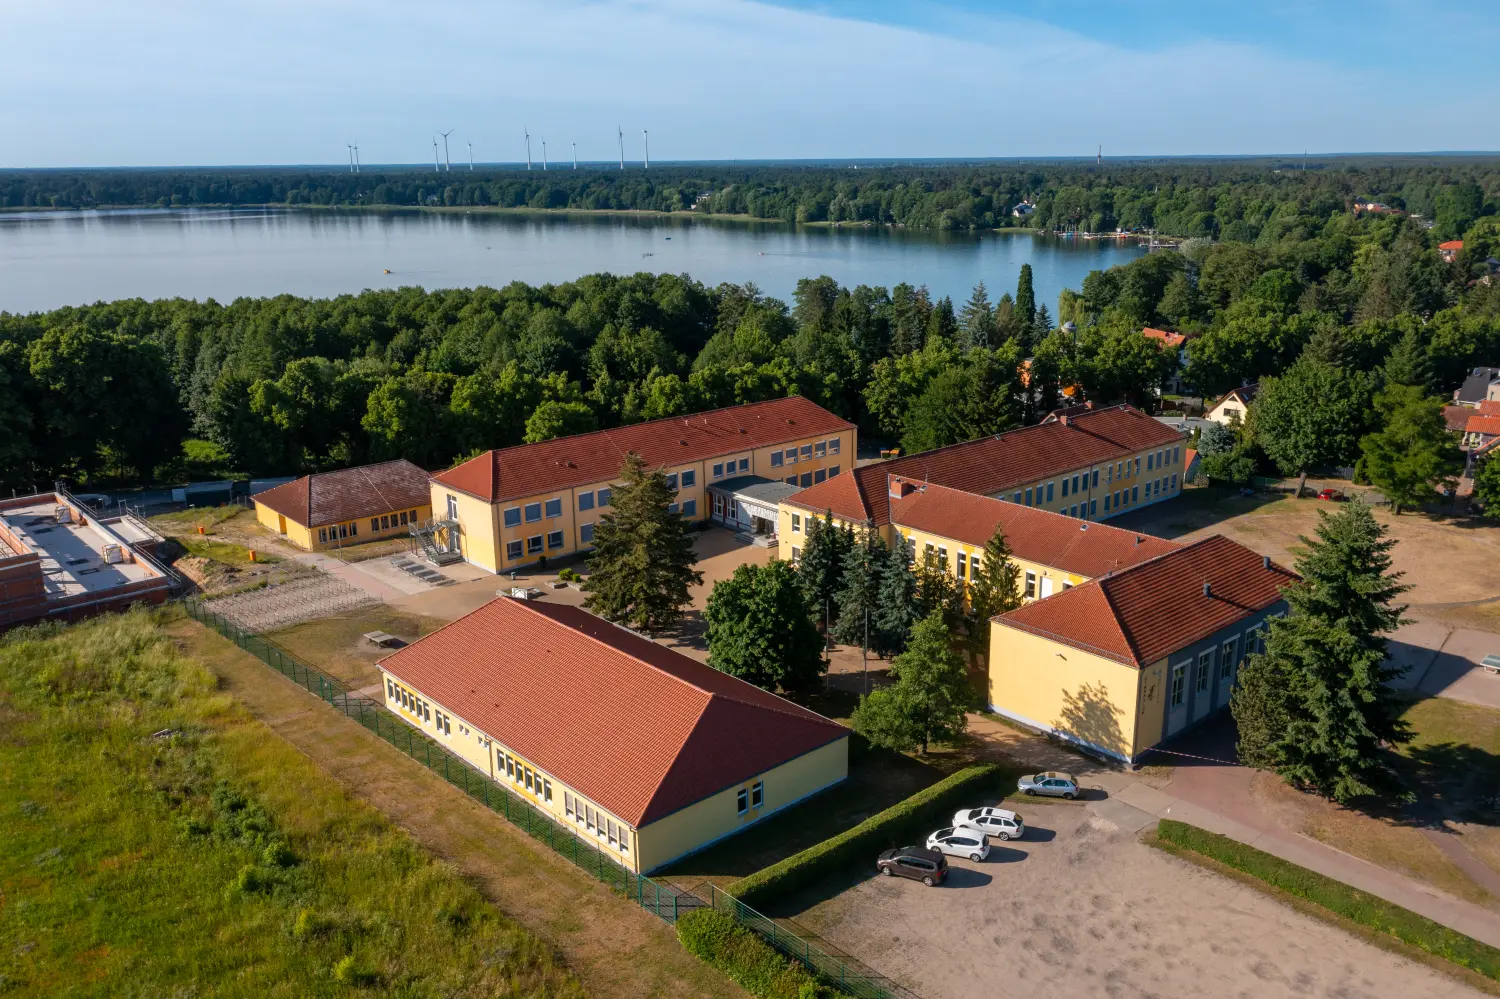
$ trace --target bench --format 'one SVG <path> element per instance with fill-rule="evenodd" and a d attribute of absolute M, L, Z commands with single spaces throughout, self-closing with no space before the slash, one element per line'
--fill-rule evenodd
<path fill-rule="evenodd" d="M 393 647 L 402 644 L 398 637 L 382 631 L 371 631 L 363 634 L 363 638 L 378 647 L 383 648 Z"/>
<path fill-rule="evenodd" d="M 1500 655 L 1486 655 L 1481 662 L 1481 665 L 1484 670 L 1490 673 L 1500 675 Z"/>

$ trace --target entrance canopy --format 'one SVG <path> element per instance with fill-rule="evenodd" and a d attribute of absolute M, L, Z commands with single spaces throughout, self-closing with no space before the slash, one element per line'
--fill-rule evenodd
<path fill-rule="evenodd" d="M 772 524 L 776 523 L 780 501 L 799 491 L 800 487 L 780 481 L 770 480 L 757 476 L 739 476 L 716 483 L 709 483 L 708 492 L 725 495 L 737 501 L 746 515 L 764 520 Z"/>

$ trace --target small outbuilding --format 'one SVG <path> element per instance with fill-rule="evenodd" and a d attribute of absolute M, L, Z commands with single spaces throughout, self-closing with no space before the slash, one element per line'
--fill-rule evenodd
<path fill-rule="evenodd" d="M 398 460 L 304 476 L 253 495 L 258 523 L 295 545 L 308 550 L 319 550 L 372 540 L 409 535 L 410 526 L 431 518 L 431 495 L 428 472 L 408 461 Z"/>

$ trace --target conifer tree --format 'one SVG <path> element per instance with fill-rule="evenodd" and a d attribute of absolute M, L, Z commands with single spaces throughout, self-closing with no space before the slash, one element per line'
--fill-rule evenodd
<path fill-rule="evenodd" d="M 823 518 L 810 517 L 806 519 L 806 542 L 797 565 L 797 576 L 806 602 L 814 617 L 825 621 L 825 627 L 831 631 L 837 610 L 835 601 L 842 582 L 842 577 L 848 550 L 854 546 L 852 531 L 835 526 L 830 511 L 826 511 Z"/>
<path fill-rule="evenodd" d="M 924 755 L 932 742 L 949 740 L 967 729 L 967 711 L 972 698 L 963 657 L 953 650 L 951 636 L 939 610 L 915 624 L 906 650 L 894 658 L 890 668 L 896 683 L 869 695 L 855 710 L 852 720 L 854 727 L 874 744 L 901 751 L 919 748 Z"/>
<path fill-rule="evenodd" d="M 881 574 L 887 558 L 887 547 L 873 524 L 867 524 L 854 544 L 844 553 L 843 566 L 835 599 L 838 607 L 834 632 L 835 640 L 842 644 L 864 646 L 868 630 L 871 649 L 879 649 L 874 623 L 877 618 Z"/>
<path fill-rule="evenodd" d="M 614 487 L 611 507 L 595 525 L 594 550 L 588 559 L 589 575 L 583 587 L 588 594 L 584 606 L 609 620 L 640 630 L 656 631 L 676 625 L 690 601 L 689 587 L 702 583 L 702 573 L 692 568 L 697 562 L 685 519 L 667 509 L 676 497 L 662 470 L 648 471 L 642 457 L 631 452 L 621 471 L 623 483 Z"/>
<path fill-rule="evenodd" d="M 1030 263 L 1021 265 L 1015 302 L 1016 315 L 1025 328 L 1030 328 L 1034 322 L 1036 315 L 1036 301 L 1034 289 L 1032 268 Z"/>
<path fill-rule="evenodd" d="M 1393 513 L 1399 514 L 1402 507 L 1413 507 L 1439 499 L 1441 491 L 1452 487 L 1463 468 L 1463 458 L 1456 435 L 1447 428 L 1440 399 L 1425 396 L 1423 388 L 1399 383 L 1390 385 L 1376 396 L 1376 409 L 1385 414 L 1385 427 L 1361 439 L 1361 468 L 1363 474 L 1391 500 Z"/>
<path fill-rule="evenodd" d="M 912 570 L 911 555 L 905 542 L 898 539 L 898 543 L 885 549 L 884 556 L 878 578 L 876 604 L 871 623 L 871 647 L 878 649 L 882 655 L 892 655 L 904 649 L 913 626 L 922 616 L 916 576 Z"/>
<path fill-rule="evenodd" d="M 967 644 L 971 655 L 987 660 L 991 618 L 1019 607 L 1022 602 L 1020 579 L 1022 570 L 1014 560 L 1003 527 L 997 524 L 995 531 L 987 542 L 977 571 L 968 585 Z"/>
<path fill-rule="evenodd" d="M 960 344 L 965 349 L 976 347 L 989 347 L 994 326 L 994 310 L 989 300 L 984 282 L 980 281 L 974 289 L 971 297 L 959 314 Z"/>

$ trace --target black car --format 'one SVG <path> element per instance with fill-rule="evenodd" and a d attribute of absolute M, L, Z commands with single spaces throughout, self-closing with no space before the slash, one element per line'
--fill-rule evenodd
<path fill-rule="evenodd" d="M 939 884 L 946 878 L 948 867 L 945 857 L 937 851 L 915 846 L 907 846 L 884 851 L 877 860 L 877 868 L 883 876 L 898 876 L 920 881 L 930 887 Z"/>

